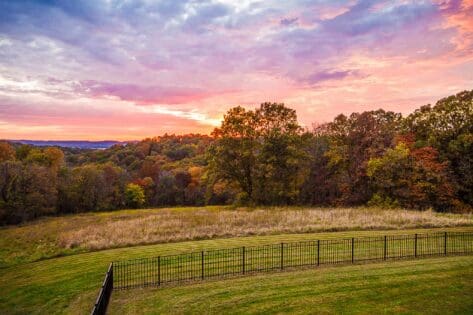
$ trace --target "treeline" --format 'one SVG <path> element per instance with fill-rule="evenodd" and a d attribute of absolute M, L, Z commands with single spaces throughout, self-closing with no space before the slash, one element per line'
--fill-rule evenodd
<path fill-rule="evenodd" d="M 432 208 L 438 211 L 469 212 L 473 205 L 473 91 L 465 91 L 438 101 L 435 106 L 425 105 L 406 117 L 398 113 L 381 110 L 338 116 L 331 122 L 316 126 L 311 130 L 304 129 L 298 123 L 295 111 L 281 104 L 265 103 L 255 110 L 246 110 L 241 107 L 232 108 L 225 116 L 221 126 L 210 135 L 167 135 L 124 145 L 117 145 L 105 150 L 61 149 L 53 147 L 43 148 L 4 142 L 0 142 L 0 222 L 15 223 L 50 214 L 161 206 L 223 204 L 256 205 L 308 205 L 341 206 L 371 205 L 394 208 L 401 207 L 420 209 Z"/>

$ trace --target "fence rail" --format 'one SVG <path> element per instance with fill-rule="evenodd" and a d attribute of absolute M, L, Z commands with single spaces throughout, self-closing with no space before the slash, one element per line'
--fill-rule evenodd
<path fill-rule="evenodd" d="M 114 279 L 113 274 L 113 264 L 111 263 L 105 276 L 105 278 L 101 288 L 95 304 L 91 313 L 91 315 L 101 315 L 105 314 L 110 298 L 113 288 Z"/>
<path fill-rule="evenodd" d="M 308 266 L 317 266 L 331 264 L 346 264 L 374 260 L 382 261 L 387 260 L 473 253 L 473 232 L 443 232 L 439 233 L 418 234 L 319 240 L 234 248 L 213 250 L 122 261 L 112 262 L 112 280 L 114 289 L 125 289 L 138 287 L 157 286 L 188 281 L 230 276 Z"/>

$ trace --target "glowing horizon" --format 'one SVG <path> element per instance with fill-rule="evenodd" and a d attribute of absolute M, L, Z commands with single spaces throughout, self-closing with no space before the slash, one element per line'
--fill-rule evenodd
<path fill-rule="evenodd" d="M 211 1 L 124 1 L 112 0 L 76 2 L 56 1 L 0 1 L 0 139 L 61 140 L 138 140 L 163 134 L 208 133 L 217 125 L 229 108 L 238 105 L 253 108 L 266 101 L 281 102 L 297 110 L 299 121 L 306 126 L 331 120 L 337 115 L 381 108 L 406 114 L 419 107 L 460 91 L 473 89 L 473 0 L 455 1 L 384 1 L 362 0 L 335 1 L 329 0 L 260 1 L 256 0 L 234 1 L 229 0 Z"/>

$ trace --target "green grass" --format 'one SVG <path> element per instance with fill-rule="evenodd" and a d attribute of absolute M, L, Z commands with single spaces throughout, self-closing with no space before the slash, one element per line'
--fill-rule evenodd
<path fill-rule="evenodd" d="M 113 292 L 110 308 L 110 314 L 280 314 L 284 313 L 297 314 L 381 314 L 471 314 L 473 307 L 473 256 L 414 260 L 350 266 L 328 267 L 303 271 L 261 275 L 250 277 L 201 283 L 178 287 L 155 289 L 139 289 Z"/>
<path fill-rule="evenodd" d="M 209 249 L 235 247 L 305 240 L 382 235 L 387 234 L 391 235 L 398 234 L 438 231 L 440 229 L 418 229 L 414 230 L 340 232 L 307 234 L 297 234 L 258 236 L 183 242 L 113 249 L 96 252 L 86 253 L 22 264 L 0 269 L 0 308 L 3 314 L 52 314 L 56 313 L 85 314 L 89 312 L 97 293 L 107 267 L 111 261 L 170 254 Z M 473 231 L 471 227 L 463 228 L 448 228 L 440 230 L 457 231 Z M 221 282 L 222 286 L 233 287 L 232 281 L 244 281 L 240 279 Z M 413 262 L 413 267 L 422 260 Z M 372 267 L 354 267 L 370 269 Z M 288 272 L 287 276 L 291 277 Z"/>

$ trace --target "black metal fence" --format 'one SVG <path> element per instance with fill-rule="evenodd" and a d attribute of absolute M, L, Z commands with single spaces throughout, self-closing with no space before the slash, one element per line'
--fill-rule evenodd
<path fill-rule="evenodd" d="M 110 264 L 103 283 L 101 288 L 97 299 L 93 309 L 91 313 L 93 315 L 101 315 L 105 314 L 110 298 L 113 288 L 114 277 L 113 276 L 113 264 Z"/>
<path fill-rule="evenodd" d="M 220 277 L 240 275 L 307 266 L 316 266 L 332 264 L 344 264 L 374 260 L 382 261 L 387 260 L 473 253 L 473 232 L 442 232 L 438 233 L 382 236 L 307 241 L 204 251 L 173 255 L 113 262 L 112 273 L 113 289 L 120 289 L 151 286 L 159 286 L 172 283 Z"/>

